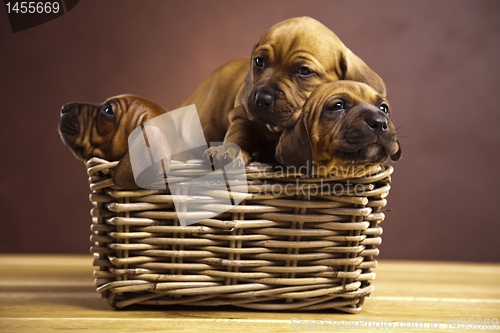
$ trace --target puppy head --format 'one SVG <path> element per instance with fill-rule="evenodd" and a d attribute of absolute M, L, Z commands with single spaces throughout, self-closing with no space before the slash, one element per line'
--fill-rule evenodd
<path fill-rule="evenodd" d="M 107 99 L 103 104 L 69 103 L 62 107 L 58 130 L 63 142 L 67 145 L 76 157 L 84 162 L 93 157 L 98 157 L 111 161 L 120 160 L 113 177 L 115 184 L 124 187 L 136 187 L 134 182 L 128 154 L 128 137 L 132 131 L 143 123 L 165 112 L 161 107 L 143 98 L 132 95 L 120 95 Z"/>
<path fill-rule="evenodd" d="M 366 64 L 349 50 L 332 31 L 316 20 L 306 17 L 300 17 L 287 20 L 274 26 L 261 37 L 254 47 L 251 58 L 251 67 L 246 79 L 243 101 L 250 119 L 260 121 L 271 126 L 284 127 L 292 126 L 299 117 L 304 103 L 314 89 L 324 83 L 339 80 L 353 80 L 367 83 L 376 89 L 380 93 L 385 96 L 385 85 L 378 75 L 371 70 Z"/>
<path fill-rule="evenodd" d="M 311 95 L 305 104 L 302 115 L 293 127 L 285 129 L 278 144 L 276 153 L 278 161 L 287 166 L 299 167 L 313 165 L 312 172 L 321 175 L 326 175 L 341 168 L 367 168 L 384 163 L 390 156 L 393 161 L 401 159 L 401 150 L 397 137 L 396 131 L 390 117 L 391 111 L 386 98 L 366 84 L 352 81 L 336 81 L 319 86 Z"/>

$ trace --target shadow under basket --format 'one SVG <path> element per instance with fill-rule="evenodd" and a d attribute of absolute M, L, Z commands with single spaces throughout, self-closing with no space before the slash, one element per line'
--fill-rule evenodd
<path fill-rule="evenodd" d="M 223 306 L 228 305 L 265 311 L 277 310 L 308 311 L 331 309 L 354 314 L 360 312 L 365 298 L 373 291 L 374 272 L 382 231 L 379 225 L 385 218 L 382 208 L 386 206 L 393 167 L 381 166 L 375 174 L 358 178 L 321 178 L 305 177 L 299 174 L 284 174 L 282 168 L 264 164 L 252 164 L 246 167 L 248 193 L 235 193 L 245 199 L 238 205 L 224 207 L 225 212 L 191 225 L 183 226 L 179 222 L 179 214 L 190 214 L 185 212 L 176 213 L 174 199 L 196 200 L 200 197 L 171 193 L 169 189 L 155 190 L 116 190 L 111 179 L 112 170 L 118 164 L 93 157 L 87 164 L 91 191 L 90 200 L 93 204 L 91 236 L 95 282 L 97 289 L 112 307 L 121 308 L 135 304 L 154 305 Z M 198 177 L 204 172 L 201 163 L 176 164 L 173 173 L 182 181 Z M 208 185 L 203 200 L 209 200 L 211 194 L 218 192 Z"/>

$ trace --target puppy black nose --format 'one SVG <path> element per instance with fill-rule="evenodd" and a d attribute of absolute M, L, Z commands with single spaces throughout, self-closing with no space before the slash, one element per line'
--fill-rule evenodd
<path fill-rule="evenodd" d="M 365 116 L 365 122 L 376 132 L 374 133 L 380 134 L 388 130 L 388 121 L 386 117 L 386 116 L 379 112 L 372 112 Z"/>
<path fill-rule="evenodd" d="M 63 105 L 61 109 L 61 115 L 64 114 L 65 114 L 78 107 L 79 103 L 70 103 Z"/>
<path fill-rule="evenodd" d="M 270 93 L 266 91 L 258 91 L 255 96 L 255 100 L 256 104 L 260 107 L 264 107 L 266 108 L 270 106 L 274 103 L 275 99 L 275 97 Z"/>

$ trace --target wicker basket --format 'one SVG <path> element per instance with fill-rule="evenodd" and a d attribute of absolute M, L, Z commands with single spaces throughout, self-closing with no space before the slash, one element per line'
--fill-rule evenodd
<path fill-rule="evenodd" d="M 310 310 L 335 309 L 350 313 L 358 313 L 365 299 L 373 290 L 374 269 L 378 263 L 373 259 L 379 252 L 376 246 L 381 243 L 382 230 L 378 224 L 384 220 L 383 208 L 390 188 L 391 166 L 382 166 L 376 174 L 368 177 L 344 179 L 336 178 L 305 178 L 295 174 L 278 174 L 270 165 L 251 165 L 247 167 L 248 193 L 242 203 L 217 216 L 192 225 L 181 226 L 172 200 L 177 193 L 170 194 L 169 190 L 115 190 L 108 172 L 118 164 L 94 158 L 87 163 L 91 191 L 90 200 L 95 206 L 91 212 L 93 222 L 91 235 L 95 282 L 97 289 L 112 307 L 122 308 L 133 304 L 211 306 L 229 305 L 260 310 Z M 200 174 L 201 164 L 176 165 L 179 177 L 186 179 Z M 344 191 L 338 196 L 339 186 L 344 186 Z M 288 185 L 287 192 L 279 191 Z"/>

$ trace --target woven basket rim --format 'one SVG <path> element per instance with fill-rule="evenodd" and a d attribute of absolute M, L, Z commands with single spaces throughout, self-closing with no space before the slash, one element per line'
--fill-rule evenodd
<path fill-rule="evenodd" d="M 276 167 L 283 168 L 283 166 L 276 164 L 253 162 L 245 167 L 246 175 L 260 174 L 262 178 L 251 177 L 252 180 L 259 179 L 273 179 L 286 182 L 292 180 L 301 179 L 305 182 L 309 181 L 313 182 L 322 181 L 350 181 L 356 183 L 372 183 L 391 175 L 394 171 L 394 167 L 386 164 L 378 166 L 378 170 L 375 174 L 370 174 L 359 177 L 319 176 L 308 176 L 301 173 L 290 173 L 284 174 L 282 170 L 276 170 Z M 107 173 L 107 170 L 114 168 L 119 164 L 119 161 L 108 161 L 101 158 L 93 157 L 86 162 L 87 170 L 87 175 L 91 175 L 99 171 Z M 172 161 L 175 169 L 188 170 L 201 170 L 210 171 L 210 169 L 206 164 L 200 163 Z"/>

